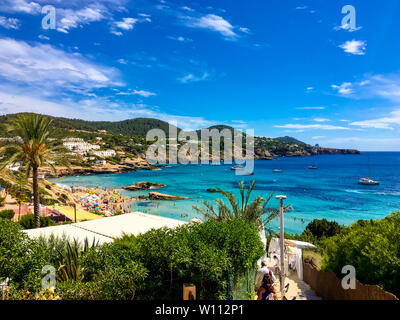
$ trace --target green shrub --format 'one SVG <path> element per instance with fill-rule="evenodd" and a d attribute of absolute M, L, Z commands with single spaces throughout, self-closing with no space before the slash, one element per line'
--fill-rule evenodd
<path fill-rule="evenodd" d="M 199 289 L 199 299 L 215 299 L 226 298 L 227 275 L 229 270 L 237 281 L 240 274 L 256 265 L 256 261 L 264 254 L 263 245 L 258 235 L 258 229 L 255 224 L 247 222 L 242 219 L 235 219 L 225 222 L 217 222 L 209 221 L 199 224 L 184 225 L 175 230 L 165 229 L 152 230 L 138 237 L 124 238 L 114 243 L 110 249 L 116 251 L 121 259 L 129 259 L 141 262 L 149 272 L 143 287 L 136 293 L 140 299 L 179 299 L 181 295 L 182 285 L 187 282 L 195 283 Z"/>
<path fill-rule="evenodd" d="M 13 285 L 17 287 L 32 291 L 36 291 L 40 289 L 41 283 L 41 271 L 43 266 L 47 264 L 45 254 L 45 250 L 34 241 L 29 239 L 29 238 L 25 233 L 21 232 L 21 228 L 18 224 L 5 219 L 0 219 L 0 278 L 10 278 Z"/>
<path fill-rule="evenodd" d="M 14 210 L 8 209 L 6 210 L 4 210 L 0 211 L 0 218 L 9 219 L 7 220 L 12 220 L 15 214 Z"/>
<path fill-rule="evenodd" d="M 307 225 L 305 230 L 310 232 L 312 235 L 318 239 L 323 238 L 328 238 L 336 235 L 340 233 L 341 229 L 340 225 L 335 221 L 329 221 L 326 219 L 315 219 Z"/>
<path fill-rule="evenodd" d="M 21 216 L 19 224 L 25 229 L 33 229 L 34 227 L 34 215 L 32 214 L 28 214 Z M 57 224 L 49 217 L 42 217 L 41 215 L 40 220 L 40 227 L 41 227 L 53 226 Z"/>
<path fill-rule="evenodd" d="M 342 266 L 351 265 L 355 267 L 357 280 L 365 284 L 374 284 L 382 286 L 386 290 L 400 296 L 400 212 L 396 211 L 384 219 L 372 222 L 358 222 L 354 224 L 350 228 L 346 228 L 338 235 L 327 240 L 322 263 L 322 269 L 327 270 L 332 270 L 339 275 L 341 275 Z"/>

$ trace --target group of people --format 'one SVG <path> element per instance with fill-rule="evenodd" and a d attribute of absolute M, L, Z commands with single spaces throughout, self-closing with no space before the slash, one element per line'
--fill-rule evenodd
<path fill-rule="evenodd" d="M 257 292 L 257 300 L 277 300 L 276 290 L 274 287 L 274 283 L 276 278 L 271 269 L 267 265 L 265 261 L 261 261 L 261 267 L 257 270 L 255 278 L 255 292 Z"/>

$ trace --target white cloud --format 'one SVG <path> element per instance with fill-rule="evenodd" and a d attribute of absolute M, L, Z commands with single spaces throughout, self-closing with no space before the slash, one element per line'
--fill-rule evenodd
<path fill-rule="evenodd" d="M 2 16 L 0 16 L 0 26 L 1 26 L 7 29 L 12 29 L 16 30 L 19 29 L 20 25 L 20 23 L 19 19 L 15 18 L 9 18 Z"/>
<path fill-rule="evenodd" d="M 210 78 L 210 74 L 208 72 L 204 72 L 202 75 L 198 76 L 196 76 L 191 73 L 184 76 L 180 78 L 178 78 L 178 81 L 182 83 L 197 82 L 206 80 Z"/>
<path fill-rule="evenodd" d="M 234 26 L 229 22 L 220 16 L 213 14 L 209 14 L 199 17 L 186 17 L 187 21 L 186 20 L 186 25 L 190 27 L 197 28 L 206 29 L 217 32 L 226 37 L 227 38 L 236 38 L 238 35 L 234 31 Z"/>
<path fill-rule="evenodd" d="M 366 45 L 366 41 L 354 40 L 350 40 L 352 41 L 347 41 L 343 44 L 339 45 L 339 47 L 343 49 L 346 53 L 349 53 L 355 55 L 365 55 Z"/>
<path fill-rule="evenodd" d="M 364 128 L 372 128 L 381 129 L 394 130 L 394 126 L 400 126 L 400 110 L 397 110 L 390 113 L 385 117 L 369 120 L 351 122 L 350 125 L 354 126 L 358 126 Z"/>
<path fill-rule="evenodd" d="M 350 28 L 352 27 L 348 24 L 346 24 L 339 26 L 335 26 L 334 29 L 336 31 L 343 30 L 347 30 L 349 32 L 353 32 L 361 30 L 362 28 L 361 26 L 354 28 Z"/>
<path fill-rule="evenodd" d="M 17 13 L 21 12 L 22 13 L 32 14 L 36 14 L 40 13 L 41 7 L 39 3 L 33 1 L 21 0 L 3 0 L 1 4 L 0 5 L 0 11 L 6 12 Z"/>
<path fill-rule="evenodd" d="M 151 96 L 155 96 L 157 94 L 152 92 L 143 90 L 135 90 L 129 89 L 129 91 L 127 92 L 118 92 L 117 95 L 138 95 L 146 98 Z"/>
<path fill-rule="evenodd" d="M 50 40 L 50 37 L 40 34 L 39 36 L 38 34 L 38 38 L 42 40 Z"/>
<path fill-rule="evenodd" d="M 302 110 L 323 110 L 327 108 L 325 107 L 298 107 L 295 109 Z"/>
<path fill-rule="evenodd" d="M 353 93 L 354 92 L 352 88 L 352 83 L 348 82 L 345 82 L 339 86 L 337 85 L 333 85 L 331 86 L 332 88 L 337 90 L 340 94 L 345 95 L 349 95 Z"/>
<path fill-rule="evenodd" d="M 330 121 L 330 119 L 322 118 L 314 118 L 313 120 L 317 122 L 326 122 Z"/>
<path fill-rule="evenodd" d="M 122 85 L 117 79 L 119 75 L 115 69 L 94 64 L 77 53 L 70 54 L 65 52 L 50 45 L 38 43 L 34 44 L 29 44 L 25 42 L 6 38 L 0 38 L 0 78 L 9 82 L 18 84 L 24 86 L 28 85 L 32 88 L 48 89 L 53 88 L 58 88 L 63 91 L 68 90 L 76 92 L 80 92 L 113 85 Z"/>
<path fill-rule="evenodd" d="M 173 40 L 181 42 L 192 42 L 193 40 L 189 38 L 186 38 L 182 36 L 177 37 L 169 36 L 166 38 Z"/>
<path fill-rule="evenodd" d="M 70 30 L 86 24 L 89 24 L 93 22 L 97 22 L 105 19 L 106 9 L 101 5 L 92 5 L 79 10 L 69 9 L 57 9 L 56 13 L 58 21 L 57 22 L 57 31 L 65 33 L 68 33 Z"/>
<path fill-rule="evenodd" d="M 125 30 L 132 30 L 134 26 L 134 25 L 138 20 L 134 18 L 128 17 L 127 18 L 123 18 L 122 21 L 116 21 L 115 24 L 116 27 Z"/>
<path fill-rule="evenodd" d="M 274 127 L 280 128 L 293 129 L 311 129 L 330 130 L 350 130 L 350 128 L 338 126 L 329 125 L 315 124 L 287 124 L 283 125 L 275 125 Z"/>

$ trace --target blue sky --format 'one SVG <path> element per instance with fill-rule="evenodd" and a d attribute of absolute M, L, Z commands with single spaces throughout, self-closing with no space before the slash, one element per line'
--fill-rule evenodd
<path fill-rule="evenodd" d="M 183 129 L 195 129 L 221 123 L 241 129 L 254 128 L 257 136 L 293 136 L 312 144 L 366 150 L 400 150 L 400 4 L 397 0 L 373 1 L 231 1 L 203 1 L 49 0 L 0 0 L 0 114 L 31 111 L 90 120 L 120 120 L 138 117 L 152 117 L 168 121 L 175 120 Z M 46 4 L 56 7 L 56 29 L 44 30 L 42 26 L 42 9 Z M 352 30 L 342 25 L 343 5 L 352 5 L 356 10 L 356 29 Z"/>

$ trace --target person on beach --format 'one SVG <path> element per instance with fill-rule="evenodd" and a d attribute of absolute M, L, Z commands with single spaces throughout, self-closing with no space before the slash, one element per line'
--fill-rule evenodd
<path fill-rule="evenodd" d="M 263 283 L 264 277 L 267 274 L 271 276 L 272 282 L 275 282 L 276 278 L 271 270 L 267 266 L 266 261 L 262 261 L 261 264 L 261 268 L 258 269 L 256 273 L 254 287 L 255 293 L 256 291 L 258 296 L 259 292 L 259 291 Z"/>
<path fill-rule="evenodd" d="M 268 273 L 264 275 L 262 284 L 259 290 L 257 300 L 277 300 L 276 290 L 275 289 L 273 285 L 273 283 L 272 276 Z"/>

